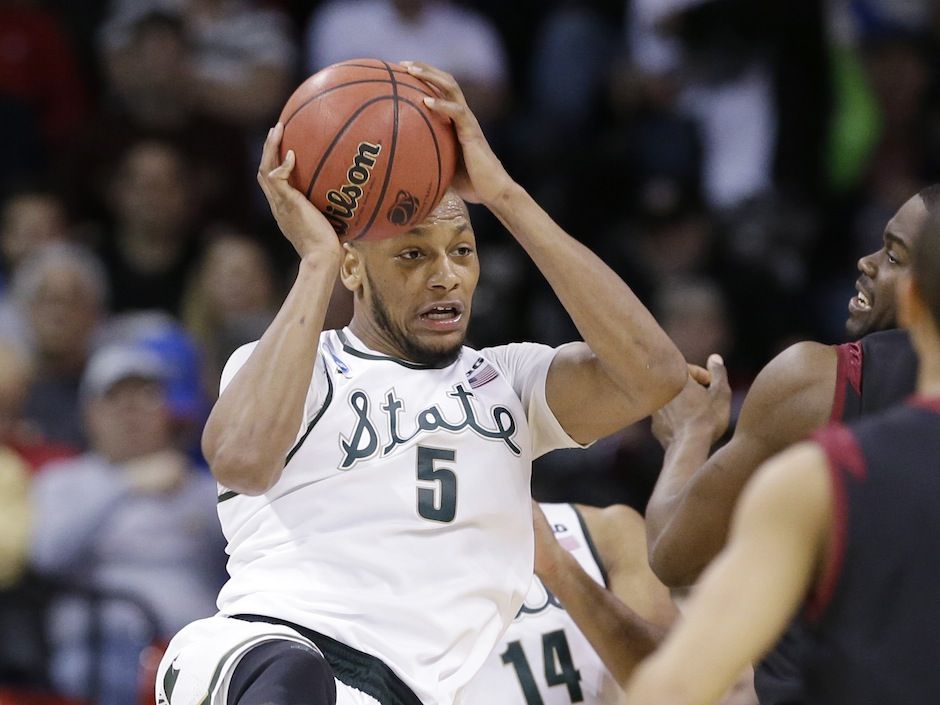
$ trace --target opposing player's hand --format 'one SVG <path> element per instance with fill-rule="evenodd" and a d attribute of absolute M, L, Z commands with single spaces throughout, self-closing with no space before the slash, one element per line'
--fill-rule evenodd
<path fill-rule="evenodd" d="M 668 447 L 677 434 L 694 429 L 709 433 L 713 444 L 727 431 L 730 415 L 731 390 L 727 378 L 727 372 L 721 357 L 714 354 L 708 357 L 707 370 L 690 364 L 689 377 L 682 392 L 669 403 L 653 414 L 652 432 L 664 447 Z"/>
<path fill-rule="evenodd" d="M 268 201 L 271 211 L 281 230 L 302 258 L 312 254 L 335 254 L 338 258 L 342 253 L 342 247 L 334 230 L 325 217 L 303 194 L 290 185 L 289 178 L 296 159 L 293 150 L 289 150 L 283 162 L 278 164 L 279 147 L 283 134 L 283 125 L 279 123 L 269 131 L 265 141 L 257 176 L 257 180 Z"/>
<path fill-rule="evenodd" d="M 428 107 L 453 121 L 460 146 L 462 155 L 452 186 L 465 201 L 487 205 L 493 203 L 512 186 L 512 180 L 486 140 L 479 122 L 470 109 L 459 85 L 452 75 L 427 64 L 419 62 L 401 61 L 402 65 L 414 76 L 429 84 L 438 97 L 424 99 Z"/>
<path fill-rule="evenodd" d="M 532 500 L 533 525 L 535 538 L 535 558 L 534 571 L 544 582 L 549 583 L 561 568 L 561 563 L 565 554 L 565 550 L 556 540 L 554 533 L 538 503 Z"/>

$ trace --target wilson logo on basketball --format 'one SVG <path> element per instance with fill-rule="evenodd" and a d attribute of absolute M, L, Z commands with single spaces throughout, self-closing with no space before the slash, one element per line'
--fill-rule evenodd
<path fill-rule="evenodd" d="M 372 170 L 381 151 L 381 145 L 361 141 L 358 146 L 358 151 L 351 166 L 346 173 L 346 183 L 338 189 L 331 189 L 326 194 L 326 198 L 331 205 L 326 207 L 325 214 L 339 236 L 345 235 L 359 205 L 359 201 L 362 196 L 364 187 L 371 177 Z"/>
<path fill-rule="evenodd" d="M 387 218 L 393 225 L 403 226 L 409 224 L 414 217 L 419 207 L 420 203 L 418 199 L 408 192 L 404 190 L 400 190 L 397 195 L 396 201 L 392 206 L 387 213 Z"/>

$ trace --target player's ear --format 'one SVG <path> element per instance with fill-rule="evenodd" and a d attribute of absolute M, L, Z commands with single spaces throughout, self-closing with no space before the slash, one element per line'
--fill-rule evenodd
<path fill-rule="evenodd" d="M 352 292 L 357 292 L 362 286 L 364 275 L 362 251 L 352 243 L 345 243 L 343 246 L 345 251 L 344 258 L 341 265 L 340 272 L 340 278 L 345 288 Z"/>

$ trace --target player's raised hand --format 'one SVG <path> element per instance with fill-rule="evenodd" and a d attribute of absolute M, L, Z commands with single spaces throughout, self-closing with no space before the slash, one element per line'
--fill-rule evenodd
<path fill-rule="evenodd" d="M 269 132 L 265 141 L 257 176 L 257 180 L 268 201 L 271 211 L 281 230 L 302 258 L 310 254 L 334 254 L 338 256 L 342 253 L 342 247 L 334 230 L 323 214 L 306 199 L 303 194 L 291 186 L 288 180 L 296 159 L 293 150 L 289 150 L 283 162 L 278 163 L 279 146 L 283 135 L 283 125 L 278 123 Z"/>
<path fill-rule="evenodd" d="M 457 81 L 448 73 L 424 63 L 419 62 L 401 61 L 402 65 L 414 76 L 428 83 L 439 97 L 424 99 L 429 108 L 449 118 L 453 121 L 461 149 L 462 157 L 451 185 L 465 201 L 488 205 L 493 203 L 512 186 L 513 181 L 491 148 L 477 119 L 470 109 Z"/>
<path fill-rule="evenodd" d="M 669 403 L 652 415 L 652 432 L 665 448 L 670 445 L 677 434 L 694 430 L 710 434 L 712 443 L 718 440 L 727 429 L 730 417 L 731 390 L 727 378 L 727 372 L 722 359 L 719 355 L 714 354 L 709 356 L 706 370 L 691 364 L 689 377 L 682 392 Z"/>

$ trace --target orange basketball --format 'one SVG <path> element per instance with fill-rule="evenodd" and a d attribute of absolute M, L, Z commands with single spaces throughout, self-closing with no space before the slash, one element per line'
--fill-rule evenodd
<path fill-rule="evenodd" d="M 329 66 L 304 81 L 287 101 L 279 119 L 285 126 L 281 147 L 281 160 L 290 148 L 295 152 L 296 162 L 290 182 L 327 216 L 342 241 L 383 239 L 406 231 L 423 221 L 440 200 L 453 178 L 457 155 L 456 135 L 450 121 L 432 112 L 422 100 L 434 94 L 428 85 L 411 76 L 403 66 L 373 59 L 356 59 Z"/>

